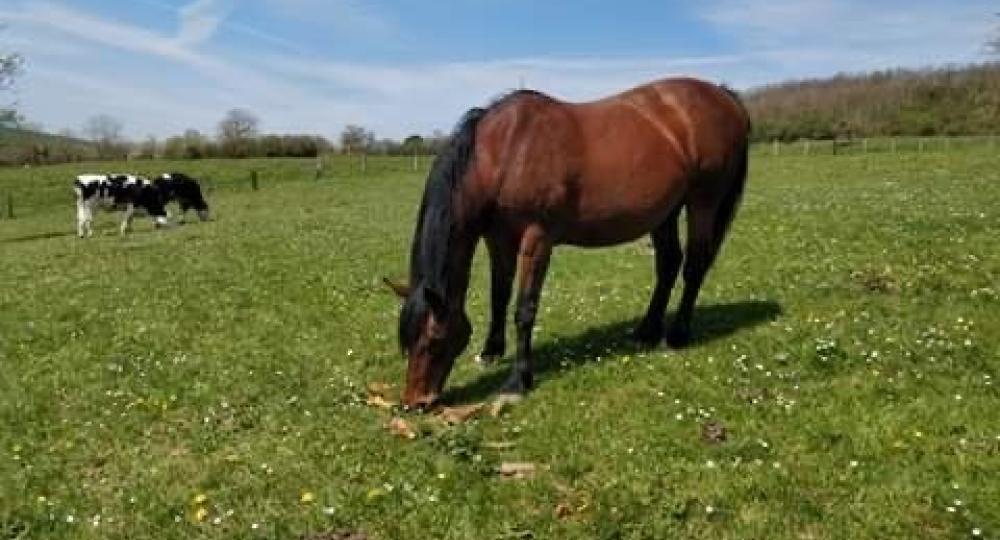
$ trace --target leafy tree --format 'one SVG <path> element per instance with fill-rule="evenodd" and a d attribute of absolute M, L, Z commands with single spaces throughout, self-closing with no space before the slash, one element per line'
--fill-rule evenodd
<path fill-rule="evenodd" d="M 423 154 L 427 153 L 427 147 L 422 136 L 414 134 L 407 137 L 402 144 L 401 151 L 406 154 Z"/>

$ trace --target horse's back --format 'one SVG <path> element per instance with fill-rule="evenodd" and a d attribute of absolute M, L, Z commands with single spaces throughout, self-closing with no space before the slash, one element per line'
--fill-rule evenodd
<path fill-rule="evenodd" d="M 640 86 L 614 96 L 587 103 L 566 103 L 535 92 L 511 96 L 510 101 L 484 120 L 477 166 L 498 206 L 525 219 L 544 219 L 559 242 L 581 245 L 608 245 L 637 238 L 659 225 L 673 209 L 685 199 L 691 184 L 715 169 L 723 169 L 745 145 L 748 123 L 741 104 L 722 87 L 694 79 L 668 79 Z"/>

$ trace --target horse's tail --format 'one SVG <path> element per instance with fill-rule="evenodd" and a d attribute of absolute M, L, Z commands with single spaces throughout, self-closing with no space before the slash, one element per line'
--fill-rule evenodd
<path fill-rule="evenodd" d="M 721 200 L 715 223 L 715 239 L 718 244 L 722 242 L 733 219 L 743 195 L 748 174 L 749 148 L 749 139 L 745 136 L 739 147 L 734 154 L 733 160 L 729 168 L 730 180 L 727 191 Z"/>

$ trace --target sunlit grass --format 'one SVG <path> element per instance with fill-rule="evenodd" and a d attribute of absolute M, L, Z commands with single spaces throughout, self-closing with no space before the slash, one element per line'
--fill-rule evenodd
<path fill-rule="evenodd" d="M 538 389 L 497 419 L 488 415 L 450 430 L 431 425 L 416 442 L 391 437 L 384 428 L 388 414 L 363 405 L 367 381 L 401 382 L 404 367 L 395 342 L 396 301 L 379 283 L 382 275 L 402 278 L 422 179 L 402 162 L 353 175 L 342 164 L 317 182 L 311 160 L 140 164 L 147 171 L 178 168 L 209 179 L 217 221 L 155 233 L 147 220 L 121 239 L 110 215 L 101 216 L 93 240 L 75 239 L 70 179 L 75 171 L 135 168 L 125 165 L 0 170 L 0 195 L 14 193 L 19 218 L 0 225 L 0 538 L 286 538 L 338 528 L 363 531 L 373 538 L 955 538 L 1000 536 L 1000 421 L 997 383 L 1000 348 L 1000 159 L 983 148 L 948 153 L 756 157 L 746 198 L 727 244 L 704 289 L 695 322 L 696 342 L 683 351 L 637 349 L 624 338 L 650 294 L 652 263 L 646 240 L 609 250 L 558 249 L 544 293 L 537 335 Z M 449 383 L 450 399 L 466 403 L 486 398 L 501 384 L 507 365 L 482 370 L 464 358 Z M 477 331 L 467 357 L 481 344 L 487 305 L 487 267 L 478 259 L 468 309 Z M 528 480 L 500 480 L 493 471 L 504 460 L 536 463 L 540 472 Z M 701 426 L 711 420 L 727 428 L 724 443 L 705 440 Z M 261 190 L 249 189 L 250 168 L 261 173 Z"/>

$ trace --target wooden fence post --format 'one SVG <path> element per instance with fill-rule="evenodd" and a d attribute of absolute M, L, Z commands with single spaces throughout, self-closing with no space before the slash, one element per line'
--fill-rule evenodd
<path fill-rule="evenodd" d="M 416 152 L 414 152 L 412 158 L 412 168 L 413 172 L 419 171 L 418 170 L 418 156 Z"/>
<path fill-rule="evenodd" d="M 12 220 L 15 218 L 13 197 L 12 194 L 8 193 L 7 198 L 7 218 Z"/>
<path fill-rule="evenodd" d="M 862 150 L 863 154 L 867 154 L 868 150 L 868 139 L 863 137 L 862 142 Z"/>
<path fill-rule="evenodd" d="M 923 137 L 918 137 L 918 152 L 923 152 L 924 148 L 924 141 Z"/>
<path fill-rule="evenodd" d="M 367 155 L 368 154 L 365 153 L 361 154 L 360 169 L 362 174 L 366 174 L 367 168 Z"/>
<path fill-rule="evenodd" d="M 250 179 L 251 187 L 253 191 L 257 191 L 259 189 L 258 180 L 258 173 L 255 169 L 250 172 Z"/>
<path fill-rule="evenodd" d="M 892 137 L 891 140 L 890 149 L 891 147 L 891 153 L 895 154 L 896 153 L 897 141 L 896 137 Z"/>
<path fill-rule="evenodd" d="M 773 155 L 775 156 L 779 155 L 780 149 L 780 143 L 778 139 L 774 139 L 773 144 Z"/>
<path fill-rule="evenodd" d="M 810 152 L 810 140 L 805 138 L 804 142 L 803 151 L 803 155 L 808 155 Z"/>
<path fill-rule="evenodd" d="M 321 177 L 323 172 L 323 162 L 321 157 L 318 153 L 316 157 L 315 168 L 315 173 L 314 180 L 318 181 Z"/>

